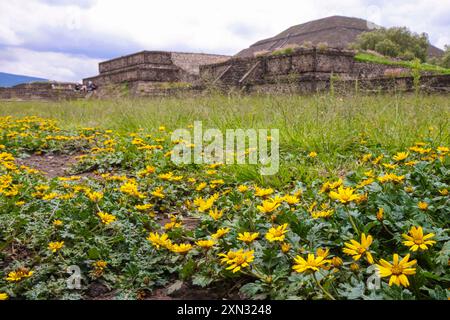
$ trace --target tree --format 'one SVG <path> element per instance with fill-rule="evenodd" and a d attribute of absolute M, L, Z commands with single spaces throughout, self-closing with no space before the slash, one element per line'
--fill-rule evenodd
<path fill-rule="evenodd" d="M 368 32 L 363 33 L 357 38 L 356 45 L 357 48 L 365 50 L 372 50 L 388 56 L 393 57 L 410 60 L 417 58 L 423 62 L 426 61 L 428 49 L 430 44 L 428 39 L 428 35 L 424 33 L 420 34 L 413 33 L 407 27 L 394 27 L 392 28 L 383 28 Z"/>
<path fill-rule="evenodd" d="M 442 67 L 446 68 L 450 68 L 450 45 L 446 45 L 445 48 L 445 52 L 441 59 L 440 64 Z"/>

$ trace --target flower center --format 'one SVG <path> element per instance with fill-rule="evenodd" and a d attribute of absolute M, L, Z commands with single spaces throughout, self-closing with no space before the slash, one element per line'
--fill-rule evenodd
<path fill-rule="evenodd" d="M 403 273 L 403 267 L 396 265 L 394 265 L 391 269 L 392 274 L 397 275 L 399 275 Z"/>

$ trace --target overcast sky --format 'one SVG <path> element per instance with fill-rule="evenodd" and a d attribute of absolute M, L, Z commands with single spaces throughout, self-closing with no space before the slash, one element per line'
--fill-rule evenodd
<path fill-rule="evenodd" d="M 332 15 L 343 15 L 364 18 L 383 26 L 406 26 L 416 32 L 425 32 L 429 34 L 431 43 L 441 48 L 450 43 L 450 0 L 337 0 L 304 1 L 298 0 L 168 0 L 162 1 L 136 0 L 0 0 L 0 71 L 66 81 L 74 81 L 97 74 L 99 61 L 142 50 L 165 50 L 229 54 L 234 54 L 261 39 L 270 37 L 293 25 Z"/>

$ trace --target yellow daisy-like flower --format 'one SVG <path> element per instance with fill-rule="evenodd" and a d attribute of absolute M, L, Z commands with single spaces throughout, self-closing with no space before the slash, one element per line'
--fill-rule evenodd
<path fill-rule="evenodd" d="M 64 223 L 60 220 L 54 220 L 53 223 L 54 226 L 59 227 L 57 226 L 62 226 L 63 224 Z"/>
<path fill-rule="evenodd" d="M 211 237 L 215 239 L 217 239 L 221 238 L 230 231 L 230 228 L 221 228 L 217 230 L 216 233 L 212 234 Z"/>
<path fill-rule="evenodd" d="M 7 293 L 0 293 L 0 301 L 3 301 L 8 299 L 9 297 Z"/>
<path fill-rule="evenodd" d="M 219 219 L 223 216 L 223 210 L 221 210 L 219 211 L 216 207 L 214 210 L 210 210 L 209 213 L 209 214 L 213 219 L 217 221 Z"/>
<path fill-rule="evenodd" d="M 405 245 L 409 247 L 411 251 L 417 251 L 418 249 L 423 250 L 427 250 L 428 246 L 432 246 L 437 242 L 429 239 L 434 238 L 435 234 L 434 233 L 430 233 L 425 235 L 424 236 L 422 227 L 417 227 L 413 226 L 409 231 L 409 234 L 404 234 L 401 236 L 407 240 L 402 243 Z"/>
<path fill-rule="evenodd" d="M 335 191 L 331 191 L 329 195 L 332 199 L 337 200 L 344 204 L 347 204 L 351 202 L 356 201 L 361 197 L 353 192 L 355 191 L 355 190 L 351 188 L 346 188 L 342 186 L 338 188 L 337 192 Z"/>
<path fill-rule="evenodd" d="M 285 242 L 281 244 L 281 249 L 283 253 L 285 253 L 289 252 L 289 251 L 291 248 L 291 244 L 290 244 L 286 242 Z"/>
<path fill-rule="evenodd" d="M 48 249 L 52 251 L 54 253 L 60 250 L 64 245 L 64 241 L 59 241 L 61 242 L 50 242 L 48 245 Z"/>
<path fill-rule="evenodd" d="M 394 160 L 398 162 L 402 161 L 408 158 L 409 154 L 410 153 L 404 152 L 400 152 L 398 153 L 394 156 L 393 157 Z"/>
<path fill-rule="evenodd" d="M 275 227 L 270 228 L 268 232 L 265 236 L 267 240 L 271 242 L 278 241 L 282 242 L 285 238 L 285 233 L 287 233 L 286 227 L 287 229 L 288 225 L 286 222 L 285 224 Z"/>
<path fill-rule="evenodd" d="M 259 233 L 255 232 L 256 233 L 245 232 L 243 233 L 239 233 L 237 239 L 246 243 L 250 243 L 254 241 L 259 235 Z"/>
<path fill-rule="evenodd" d="M 316 153 L 318 152 L 312 151 L 308 154 L 309 159 L 310 158 L 316 158 L 318 154 Z"/>
<path fill-rule="evenodd" d="M 265 213 L 270 213 L 277 209 L 280 205 L 278 202 L 271 199 L 270 200 L 266 200 L 262 202 L 262 207 L 261 205 L 257 206 L 257 208 L 260 212 Z"/>
<path fill-rule="evenodd" d="M 283 197 L 283 200 L 290 205 L 292 205 L 296 204 L 300 201 L 298 197 L 295 195 L 287 195 Z"/>
<path fill-rule="evenodd" d="M 160 235 L 157 233 L 150 233 L 148 237 L 147 238 L 156 249 L 160 249 L 160 247 L 169 248 L 172 246 L 171 240 L 169 239 L 167 234 L 165 233 Z"/>
<path fill-rule="evenodd" d="M 238 272 L 243 268 L 248 267 L 254 259 L 254 250 L 246 250 L 240 249 L 237 251 L 230 250 L 228 253 L 220 253 L 219 256 L 222 257 L 221 262 L 230 265 L 225 270 L 230 270 L 234 273 Z"/>
<path fill-rule="evenodd" d="M 165 195 L 163 191 L 163 187 L 159 187 L 154 191 L 150 193 L 155 197 L 162 199 L 165 198 Z"/>
<path fill-rule="evenodd" d="M 20 281 L 25 278 L 28 278 L 32 276 L 34 272 L 29 270 L 25 268 L 20 268 L 15 271 L 13 271 L 9 272 L 6 278 L 7 281 L 12 282 L 16 282 Z"/>
<path fill-rule="evenodd" d="M 369 250 L 369 248 L 373 241 L 373 239 L 371 235 L 367 235 L 367 238 L 363 232 L 361 235 L 361 242 L 357 242 L 357 241 L 353 239 L 348 242 L 345 243 L 346 248 L 343 248 L 343 252 L 346 254 L 350 255 L 356 261 L 360 259 L 363 255 L 365 255 L 368 262 L 371 264 L 374 262 L 373 257 Z"/>
<path fill-rule="evenodd" d="M 242 193 L 245 192 L 249 189 L 248 186 L 243 185 L 239 185 L 237 188 L 238 191 Z"/>
<path fill-rule="evenodd" d="M 380 277 L 390 277 L 389 286 L 395 285 L 400 286 L 408 287 L 409 285 L 408 275 L 412 275 L 416 273 L 416 268 L 411 267 L 417 263 L 417 260 L 408 261 L 411 254 L 406 255 L 403 259 L 399 261 L 399 255 L 394 253 L 393 258 L 393 262 L 392 264 L 383 259 L 380 260 L 380 264 L 377 264 L 378 269 Z"/>
<path fill-rule="evenodd" d="M 292 267 L 296 272 L 301 273 L 309 271 L 314 272 L 319 271 L 319 269 L 324 267 L 329 261 L 322 256 L 320 256 L 314 257 L 316 256 L 312 253 L 308 254 L 306 261 L 303 257 L 297 255 L 294 259 L 295 263 L 293 267 Z"/>
<path fill-rule="evenodd" d="M 200 247 L 204 249 L 209 249 L 215 245 L 215 241 L 213 240 L 199 240 L 195 243 Z"/>
<path fill-rule="evenodd" d="M 106 261 L 102 260 L 98 260 L 93 263 L 92 264 L 94 268 L 99 270 L 103 270 L 107 267 L 108 263 Z"/>
<path fill-rule="evenodd" d="M 255 186 L 255 196 L 261 197 L 265 197 L 272 194 L 275 191 L 271 188 L 265 189 Z"/>
<path fill-rule="evenodd" d="M 181 254 L 185 254 L 189 252 L 192 248 L 192 245 L 190 244 L 186 244 L 182 243 L 184 244 L 173 244 L 169 249 L 173 252 Z"/>
<path fill-rule="evenodd" d="M 422 201 L 417 204 L 417 205 L 420 210 L 425 211 L 427 210 L 429 205 L 428 204 L 427 202 L 422 202 Z"/>
<path fill-rule="evenodd" d="M 116 221 L 117 218 L 113 215 L 103 212 L 98 212 L 97 214 L 100 218 L 102 223 L 106 225 L 107 225 L 115 221 Z"/>

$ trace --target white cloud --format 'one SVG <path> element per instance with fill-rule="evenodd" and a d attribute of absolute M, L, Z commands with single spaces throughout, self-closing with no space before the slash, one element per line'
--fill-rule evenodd
<path fill-rule="evenodd" d="M 284 0 L 229 0 L 225 2 L 206 0 L 173 0 L 169 1 L 121 0 L 62 0 L 17 0 L 0 2 L 0 49 L 9 50 L 23 49 L 22 54 L 28 51 L 27 69 L 4 59 L 0 61 L 0 71 L 11 70 L 14 64 L 19 70 L 30 69 L 34 64 L 33 71 L 46 77 L 67 75 L 67 79 L 89 76 L 90 68 L 80 68 L 80 60 L 92 61 L 109 58 L 143 49 L 154 50 L 177 50 L 229 54 L 233 54 L 261 39 L 270 37 L 293 25 L 332 15 L 343 15 L 365 18 L 385 26 L 407 26 L 415 32 L 427 32 L 430 36 L 431 42 L 440 47 L 449 42 L 450 18 L 450 0 L 413 0 L 408 2 L 397 0 L 334 0 L 312 1 Z M 45 59 L 53 53 L 59 57 L 70 57 L 60 71 L 50 61 L 46 62 L 47 69 L 37 69 L 43 61 L 30 59 Z M 84 55 L 91 58 L 79 58 Z"/>
<path fill-rule="evenodd" d="M 21 48 L 6 48 L 0 51 L 0 61 L 1 71 L 5 72 L 25 75 L 39 77 L 52 80 L 63 81 L 77 81 L 81 79 L 80 75 L 93 75 L 97 73 L 99 60 L 83 56 L 79 56 L 61 53 L 33 51 Z"/>

